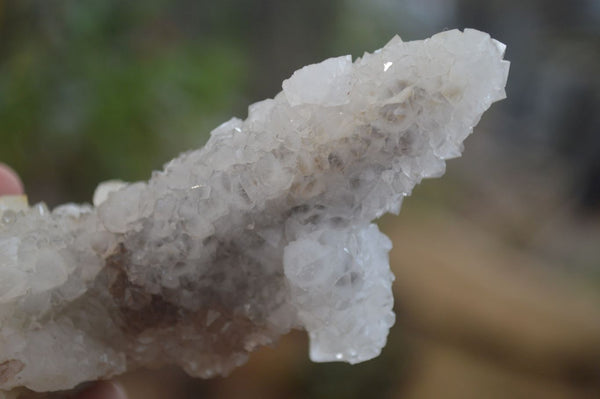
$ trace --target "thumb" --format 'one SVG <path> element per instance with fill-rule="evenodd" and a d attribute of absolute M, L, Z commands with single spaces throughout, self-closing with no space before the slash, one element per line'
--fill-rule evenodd
<path fill-rule="evenodd" d="M 127 399 L 127 396 L 124 390 L 119 384 L 109 381 L 100 381 L 87 388 L 76 395 L 74 399 Z"/>
<path fill-rule="evenodd" d="M 8 166 L 0 163 L 0 196 L 5 195 L 16 195 L 23 194 L 24 190 L 23 185 L 17 174 Z"/>

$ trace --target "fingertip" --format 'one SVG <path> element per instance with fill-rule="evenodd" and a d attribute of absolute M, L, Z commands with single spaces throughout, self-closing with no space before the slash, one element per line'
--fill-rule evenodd
<path fill-rule="evenodd" d="M 0 195 L 19 195 L 24 193 L 24 189 L 23 184 L 18 176 L 11 168 L 4 164 L 0 163 Z"/>
<path fill-rule="evenodd" d="M 96 383 L 95 383 L 90 387 L 79 393 L 76 397 L 76 399 L 128 399 L 125 391 L 121 385 L 115 382 L 111 381 L 101 381 Z"/>

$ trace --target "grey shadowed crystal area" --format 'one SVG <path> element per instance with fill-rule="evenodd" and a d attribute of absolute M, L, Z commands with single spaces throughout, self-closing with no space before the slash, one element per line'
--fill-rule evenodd
<path fill-rule="evenodd" d="M 371 221 L 387 212 L 398 213 L 402 200 L 422 178 L 442 176 L 446 160 L 461 155 L 462 144 L 489 105 L 503 98 L 509 63 L 503 60 L 504 45 L 476 30 L 451 30 L 423 41 L 403 42 L 396 36 L 382 49 L 351 62 L 351 56 L 335 57 L 299 70 L 283 83 L 283 91 L 274 98 L 251 105 L 246 121 L 234 118 L 215 129 L 205 147 L 184 153 L 153 174 L 149 182 L 102 184 L 95 193 L 94 206 L 67 204 L 50 211 L 42 204 L 31 207 L 14 197 L 0 200 L 0 389 L 24 386 L 37 391 L 68 389 L 83 381 L 105 378 L 139 367 L 178 364 L 194 377 L 224 375 L 245 362 L 249 352 L 276 339 L 294 327 L 308 331 L 311 360 L 361 362 L 379 355 L 394 319 L 388 252 L 392 244 Z"/>

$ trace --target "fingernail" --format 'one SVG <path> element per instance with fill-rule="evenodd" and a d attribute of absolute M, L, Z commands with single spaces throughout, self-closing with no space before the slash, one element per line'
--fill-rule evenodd
<path fill-rule="evenodd" d="M 0 195 L 18 195 L 24 193 L 23 185 L 17 174 L 8 166 L 0 163 Z"/>

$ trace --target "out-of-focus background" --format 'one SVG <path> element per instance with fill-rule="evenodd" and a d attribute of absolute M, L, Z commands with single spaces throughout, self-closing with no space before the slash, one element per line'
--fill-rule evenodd
<path fill-rule="evenodd" d="M 205 381 L 189 379 L 178 371 L 140 372 L 120 378 L 132 398 L 499 398 L 600 398 L 600 0 L 545 1 L 541 0 L 314 0 L 292 1 L 268 0 L 150 0 L 144 1 L 0 0 L 0 160 L 14 167 L 22 176 L 31 200 L 55 205 L 67 201 L 88 202 L 97 183 L 108 179 L 140 180 L 182 151 L 203 145 L 212 128 L 234 115 L 244 118 L 248 104 L 278 93 L 281 82 L 300 66 L 347 53 L 357 56 L 382 46 L 396 33 L 405 40 L 422 39 L 444 29 L 471 27 L 486 31 L 508 46 L 506 57 L 512 62 L 507 91 L 508 99 L 493 106 L 470 137 L 463 158 L 449 162 L 445 178 L 423 182 L 406 202 L 399 217 L 386 217 L 379 223 L 394 243 L 390 261 L 397 278 L 395 285 L 397 320 L 381 357 L 359 365 L 309 363 L 306 336 L 293 332 L 276 347 L 262 349 L 228 378 Z"/>

